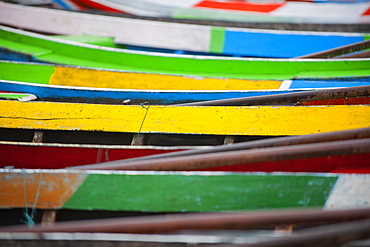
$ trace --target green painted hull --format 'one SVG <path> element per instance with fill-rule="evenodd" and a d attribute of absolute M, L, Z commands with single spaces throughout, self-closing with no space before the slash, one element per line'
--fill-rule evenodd
<path fill-rule="evenodd" d="M 64 64 L 100 68 L 115 69 L 156 73 L 205 76 L 229 78 L 262 79 L 272 79 L 281 80 L 295 78 L 324 78 L 358 76 L 366 76 L 370 75 L 370 59 L 349 59 L 345 60 L 335 59 L 311 59 L 307 60 L 301 59 L 268 59 L 234 58 L 178 55 L 129 51 L 127 50 L 96 46 L 50 38 L 46 36 L 31 33 L 4 27 L 0 27 L 0 54 L 3 58 L 8 59 L 14 58 L 14 53 L 22 54 L 21 58 L 35 61 Z"/>
<path fill-rule="evenodd" d="M 356 174 L 354 178 L 348 177 L 352 175 L 293 173 L 236 173 L 214 172 L 157 172 L 117 171 L 84 171 L 62 170 L 0 169 L 0 208 L 9 208 L 31 206 L 46 209 L 104 210 L 114 210 L 157 212 L 204 212 L 235 211 L 257 209 L 323 207 L 328 201 L 330 197 L 335 196 L 338 181 L 349 179 L 348 183 L 352 183 L 354 179 L 359 179 L 364 185 L 358 187 L 356 194 L 348 193 L 347 199 L 354 199 L 359 193 L 366 199 L 362 194 L 368 182 L 367 175 Z M 24 185 L 27 189 L 25 195 Z"/>

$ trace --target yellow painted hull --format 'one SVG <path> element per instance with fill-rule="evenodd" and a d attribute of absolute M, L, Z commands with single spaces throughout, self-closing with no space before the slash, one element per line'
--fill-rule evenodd
<path fill-rule="evenodd" d="M 140 73 L 127 72 L 126 73 L 104 70 L 81 69 L 77 68 L 56 66 L 54 72 L 50 78 L 49 83 L 51 85 L 90 87 L 111 88 L 153 90 L 250 90 L 273 89 L 278 89 L 281 85 L 282 81 L 266 80 L 245 80 L 239 79 L 217 78 L 182 76 L 177 76 L 160 74 Z"/>
<path fill-rule="evenodd" d="M 365 105 L 348 106 L 344 105 L 328 106 L 274 106 L 214 107 L 210 106 L 196 107 L 165 106 L 109 105 L 39 102 L 0 101 L 0 127 L 11 128 L 66 130 L 105 131 L 112 132 L 157 133 L 206 134 L 229 135 L 298 135 L 366 127 L 370 127 L 370 107 Z"/>

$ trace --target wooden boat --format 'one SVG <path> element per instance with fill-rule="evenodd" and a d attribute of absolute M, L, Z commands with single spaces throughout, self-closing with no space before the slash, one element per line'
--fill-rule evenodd
<path fill-rule="evenodd" d="M 97 103 L 108 103 L 123 104 L 125 100 L 132 104 L 139 104 L 143 102 L 148 102 L 152 105 L 163 104 L 179 104 L 193 102 L 270 95 L 301 92 L 316 89 L 344 87 L 351 87 L 344 91 L 356 90 L 353 86 L 370 85 L 370 77 L 356 77 L 321 80 L 309 79 L 297 79 L 281 81 L 269 80 L 247 80 L 212 78 L 194 78 L 190 77 L 140 73 L 131 73 L 123 71 L 117 71 L 66 66 L 0 61 L 0 88 L 9 92 L 19 92 L 36 94 L 40 101 L 55 101 Z M 351 94 L 340 91 L 342 99 L 346 98 L 349 104 L 359 104 L 349 99 L 359 100 L 363 97 L 369 96 L 366 92 L 360 95 L 360 91 L 364 91 L 364 87 L 355 94 Z M 334 90 L 330 98 L 335 98 L 336 90 Z M 363 99 L 360 104 L 367 104 Z M 317 100 L 325 98 L 316 97 Z"/>
<path fill-rule="evenodd" d="M 41 35 L 5 27 L 1 27 L 0 33 L 1 39 L 1 57 L 11 59 L 21 59 L 44 62 L 65 64 L 99 68 L 118 69 L 130 71 L 203 76 L 242 79 L 251 79 L 282 80 L 294 78 L 324 78 L 335 77 L 368 76 L 370 71 L 370 59 L 274 59 L 232 58 L 167 54 L 159 54 L 131 51 L 84 44 L 57 39 Z"/>
<path fill-rule="evenodd" d="M 210 19 L 236 21 L 263 22 L 293 22 L 316 23 L 352 23 L 369 22 L 369 8 L 370 6 L 368 2 L 353 2 L 341 3 L 330 1 L 323 2 L 291 1 L 270 2 L 230 1 L 205 0 L 199 1 L 175 1 L 141 0 L 133 2 L 128 0 L 103 0 L 99 1 L 91 0 L 52 0 L 56 5 L 63 8 L 68 9 L 82 10 L 87 7 L 107 11 L 120 12 L 143 16 L 160 16 L 176 18 Z"/>
<path fill-rule="evenodd" d="M 116 210 L 154 212 L 202 212 L 231 211 L 257 209 L 322 207 L 337 208 L 345 208 L 366 206 L 369 199 L 369 174 L 339 174 L 253 173 L 195 172 L 94 171 L 26 169 L 0 169 L 1 184 L 0 203 L 0 208 L 30 207 L 41 209 L 107 210 Z"/>
<path fill-rule="evenodd" d="M 359 33 L 285 31 L 222 27 L 217 26 L 197 25 L 160 21 L 144 20 L 112 16 L 106 16 L 44 8 L 25 6 L 0 2 L 0 23 L 6 25 L 39 32 L 63 35 L 94 35 L 110 37 L 112 43 L 124 44 L 128 48 L 145 49 L 154 50 L 159 47 L 162 51 L 182 53 L 197 52 L 243 56 L 272 57 L 295 57 L 362 41 L 369 35 Z"/>
<path fill-rule="evenodd" d="M 0 104 L 0 128 L 10 128 L 56 130 L 71 130 L 140 133 L 204 134 L 217 135 L 251 135 L 264 136 L 297 135 L 369 127 L 370 120 L 369 105 L 296 106 L 161 106 L 144 104 L 140 105 L 115 105 L 45 102 L 19 102 L 2 100 Z"/>

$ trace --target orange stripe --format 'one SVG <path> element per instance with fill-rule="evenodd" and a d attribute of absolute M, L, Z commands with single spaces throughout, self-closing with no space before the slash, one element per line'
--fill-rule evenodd
<path fill-rule="evenodd" d="M 282 4 L 253 4 L 245 2 L 218 2 L 207 0 L 205 0 L 194 6 L 197 7 L 202 7 L 218 9 L 233 10 L 245 11 L 258 12 L 263 12 L 267 13 L 273 11 L 278 8 L 284 5 Z"/>
<path fill-rule="evenodd" d="M 0 208 L 19 207 L 33 207 L 45 209 L 54 209 L 61 208 L 63 205 L 70 197 L 85 179 L 85 175 L 83 174 L 44 173 L 41 175 L 38 173 L 5 173 L 0 174 Z"/>

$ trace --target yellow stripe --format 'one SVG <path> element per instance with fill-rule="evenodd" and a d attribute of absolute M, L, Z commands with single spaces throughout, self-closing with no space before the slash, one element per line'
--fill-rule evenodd
<path fill-rule="evenodd" d="M 162 106 L 142 106 L 77 104 L 69 103 L 34 102 L 0 101 L 0 127 L 13 128 L 68 130 L 89 130 L 123 132 L 162 133 L 207 134 L 232 135 L 297 135 L 366 127 L 370 127 L 370 106 L 359 105 L 353 106 L 277 106 L 229 107 L 196 107 Z"/>
<path fill-rule="evenodd" d="M 84 87 L 115 88 L 128 89 L 141 89 L 164 90 L 247 90 L 270 89 L 278 89 L 281 84 L 281 81 L 274 81 L 227 79 L 211 78 L 202 77 L 192 78 L 183 76 L 161 75 L 157 74 L 129 73 L 85 69 L 81 69 L 65 67 L 56 67 L 54 73 L 51 77 L 49 83 L 51 85 L 75 86 Z"/>

